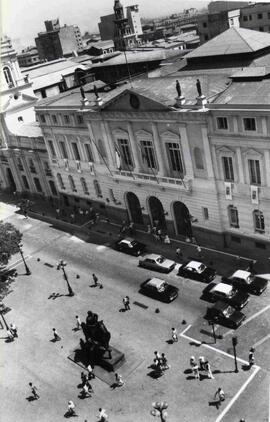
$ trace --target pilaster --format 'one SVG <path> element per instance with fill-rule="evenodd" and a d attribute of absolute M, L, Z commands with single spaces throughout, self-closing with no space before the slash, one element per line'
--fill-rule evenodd
<path fill-rule="evenodd" d="M 208 177 L 212 179 L 214 178 L 213 164 L 212 159 L 211 153 L 209 140 L 208 135 L 208 131 L 206 126 L 202 126 L 201 130 L 202 130 L 203 145 L 204 149 L 206 165 L 207 169 Z"/>
<path fill-rule="evenodd" d="M 243 164 L 241 152 L 240 146 L 236 148 L 236 153 L 237 157 L 238 167 L 239 183 L 245 184 L 244 183 L 244 177 Z"/>
<path fill-rule="evenodd" d="M 138 172 L 139 173 L 141 169 L 140 162 L 140 158 L 137 143 L 134 135 L 132 126 L 130 122 L 127 122 L 127 125 L 130 142 L 132 152 L 134 160 L 134 172 Z"/>
<path fill-rule="evenodd" d="M 185 126 L 179 126 L 179 132 L 181 140 L 181 144 L 183 153 L 184 162 L 186 174 L 187 177 L 194 178 L 194 175 L 192 161 L 191 153 L 188 140 L 187 131 Z"/>
<path fill-rule="evenodd" d="M 158 167 L 159 169 L 158 174 L 161 176 L 166 176 L 166 170 L 164 162 L 164 155 L 162 149 L 161 141 L 159 135 L 157 125 L 155 122 L 152 122 L 152 126 L 153 136 L 155 148 L 157 155 Z"/>

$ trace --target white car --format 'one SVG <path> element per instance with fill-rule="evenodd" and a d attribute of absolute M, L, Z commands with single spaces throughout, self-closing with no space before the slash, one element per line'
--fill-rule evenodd
<path fill-rule="evenodd" d="M 174 261 L 167 259 L 161 255 L 153 254 L 145 255 L 145 256 L 139 260 L 139 266 L 142 267 L 161 272 L 168 273 L 173 270 L 176 264 Z"/>

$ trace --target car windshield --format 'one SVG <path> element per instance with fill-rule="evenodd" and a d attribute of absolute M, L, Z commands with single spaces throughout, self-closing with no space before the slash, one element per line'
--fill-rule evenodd
<path fill-rule="evenodd" d="M 136 245 L 136 241 L 134 240 L 130 242 L 129 243 L 129 247 L 134 247 Z"/>
<path fill-rule="evenodd" d="M 229 306 L 223 311 L 223 315 L 227 318 L 228 318 L 233 314 L 234 310 L 234 308 L 230 306 Z"/>
<path fill-rule="evenodd" d="M 161 263 L 163 263 L 165 260 L 165 258 L 161 256 L 157 258 L 156 261 L 156 262 Z"/>
<path fill-rule="evenodd" d="M 204 271 L 206 267 L 204 264 L 200 264 L 200 265 L 197 270 L 198 273 L 200 273 Z"/>
<path fill-rule="evenodd" d="M 167 285 L 167 283 L 165 282 L 161 284 L 157 290 L 159 291 L 157 292 L 162 292 L 166 289 Z"/>

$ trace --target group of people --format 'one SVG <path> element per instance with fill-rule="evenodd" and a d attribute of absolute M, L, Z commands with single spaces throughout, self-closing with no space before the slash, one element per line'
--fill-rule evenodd
<path fill-rule="evenodd" d="M 190 364 L 191 368 L 194 378 L 200 380 L 200 372 L 198 371 L 206 371 L 207 373 L 207 377 L 210 379 L 214 379 L 209 361 L 207 360 L 206 360 L 204 356 L 200 356 L 198 362 L 198 364 L 194 356 L 191 356 L 190 360 Z"/>
<path fill-rule="evenodd" d="M 135 230 L 134 223 L 132 222 L 127 222 L 124 220 L 123 219 L 119 232 L 119 236 L 125 235 L 127 234 L 131 235 L 131 236 L 135 234 Z"/>
<path fill-rule="evenodd" d="M 82 387 L 81 394 L 81 398 L 91 397 L 91 393 L 93 393 L 93 389 L 90 383 L 90 380 L 94 378 L 95 378 L 91 365 L 89 365 L 88 373 L 86 374 L 83 372 L 81 372 L 81 389 Z"/>
<path fill-rule="evenodd" d="M 166 370 L 170 368 L 170 365 L 168 364 L 168 360 L 164 352 L 160 354 L 158 351 L 155 351 L 154 354 L 154 358 L 153 363 L 155 371 L 161 375 Z"/>
<path fill-rule="evenodd" d="M 7 326 L 7 338 L 9 342 L 15 341 L 13 340 L 18 337 L 18 333 L 16 325 L 12 323 L 8 328 Z"/>

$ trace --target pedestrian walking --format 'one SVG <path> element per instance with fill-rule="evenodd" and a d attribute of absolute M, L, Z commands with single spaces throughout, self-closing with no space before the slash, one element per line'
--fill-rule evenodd
<path fill-rule="evenodd" d="M 250 369 L 255 363 L 255 349 L 253 346 L 251 349 L 250 347 L 249 356 L 249 363 Z"/>
<path fill-rule="evenodd" d="M 207 377 L 210 379 L 214 379 L 214 377 L 212 373 L 211 366 L 208 360 L 206 361 L 205 362 L 204 367 L 207 372 Z"/>
<path fill-rule="evenodd" d="M 199 359 L 199 366 L 200 370 L 205 370 L 205 360 L 204 356 L 200 356 Z"/>
<path fill-rule="evenodd" d="M 147 234 L 151 234 L 151 230 L 152 232 L 151 227 L 150 225 L 147 225 Z"/>
<path fill-rule="evenodd" d="M 176 250 L 176 256 L 179 258 L 183 256 L 181 249 L 178 247 Z"/>
<path fill-rule="evenodd" d="M 75 214 L 72 212 L 70 215 L 70 222 L 73 223 L 75 222 Z"/>
<path fill-rule="evenodd" d="M 55 341 L 60 341 L 61 339 L 61 338 L 55 328 L 51 329 L 53 330 L 54 340 Z"/>
<path fill-rule="evenodd" d="M 195 379 L 200 379 L 199 368 L 198 364 L 195 363 L 192 367 L 192 371 Z"/>
<path fill-rule="evenodd" d="M 78 315 L 76 315 L 76 326 L 77 330 L 80 330 L 81 328 L 81 321 Z"/>
<path fill-rule="evenodd" d="M 108 415 L 106 414 L 106 410 L 102 408 L 99 408 L 98 422 L 108 422 Z"/>
<path fill-rule="evenodd" d="M 88 380 L 93 379 L 91 378 L 95 378 L 95 376 L 93 372 L 93 369 L 90 363 L 87 367 L 88 375 Z"/>
<path fill-rule="evenodd" d="M 133 235 L 134 233 L 134 223 L 132 222 L 130 222 L 128 229 L 130 235 Z"/>
<path fill-rule="evenodd" d="M 98 278 L 93 272 L 92 277 L 94 282 L 94 286 L 97 287 L 98 285 Z"/>
<path fill-rule="evenodd" d="M 69 402 L 68 400 L 68 416 L 74 416 L 76 415 L 75 410 L 75 406 L 74 402 L 70 400 Z"/>
<path fill-rule="evenodd" d="M 130 310 L 130 300 L 128 296 L 126 296 L 123 298 L 123 302 L 125 311 Z"/>
<path fill-rule="evenodd" d="M 83 372 L 81 372 L 81 382 L 82 380 L 81 385 L 84 386 L 85 385 L 87 381 L 87 377 L 85 373 Z"/>
<path fill-rule="evenodd" d="M 81 397 L 85 398 L 87 397 L 91 397 L 91 395 L 89 389 L 88 383 L 87 382 L 83 385 L 81 393 Z"/>
<path fill-rule="evenodd" d="M 164 238 L 164 243 L 166 244 L 170 244 L 171 242 L 171 241 L 168 235 L 166 234 Z"/>
<path fill-rule="evenodd" d="M 168 365 L 168 361 L 166 356 L 163 352 L 161 355 L 161 360 L 160 358 L 161 364 L 161 368 L 162 370 L 166 370 L 170 368 L 170 365 Z"/>
<path fill-rule="evenodd" d="M 56 208 L 56 218 L 59 219 L 60 215 L 60 208 Z"/>
<path fill-rule="evenodd" d="M 32 384 L 32 382 L 29 382 L 29 384 L 31 391 L 32 397 L 36 400 L 40 398 L 40 397 L 37 391 L 37 387 Z"/>
<path fill-rule="evenodd" d="M 123 380 L 121 375 L 117 373 L 115 373 L 115 380 L 118 387 L 120 387 L 124 385 L 125 384 Z"/>
<path fill-rule="evenodd" d="M 13 336 L 14 337 L 18 337 L 17 328 L 15 324 L 11 323 L 10 326 L 10 330 Z"/>
<path fill-rule="evenodd" d="M 24 213 L 25 219 L 28 219 L 28 212 L 25 208 L 24 210 Z"/>
<path fill-rule="evenodd" d="M 199 257 L 201 257 L 202 250 L 200 246 L 198 245 L 196 248 L 197 252 Z"/>
<path fill-rule="evenodd" d="M 175 328 L 172 328 L 172 335 L 171 333 L 172 337 L 172 341 L 174 342 L 178 342 L 178 338 L 177 331 Z"/>
<path fill-rule="evenodd" d="M 158 360 L 159 362 L 161 358 L 161 354 L 157 351 L 154 351 L 154 357 L 155 355 L 154 359 Z"/>
<path fill-rule="evenodd" d="M 214 396 L 215 401 L 217 398 L 217 400 L 216 404 L 217 408 L 218 409 L 222 402 L 225 401 L 225 394 L 223 390 L 219 387 Z"/>
<path fill-rule="evenodd" d="M 196 366 L 196 361 L 194 356 L 191 356 L 190 359 L 190 365 L 192 368 L 195 364 Z"/>
<path fill-rule="evenodd" d="M 158 229 L 157 232 L 157 234 L 159 241 L 162 241 L 162 233 L 161 229 Z"/>

